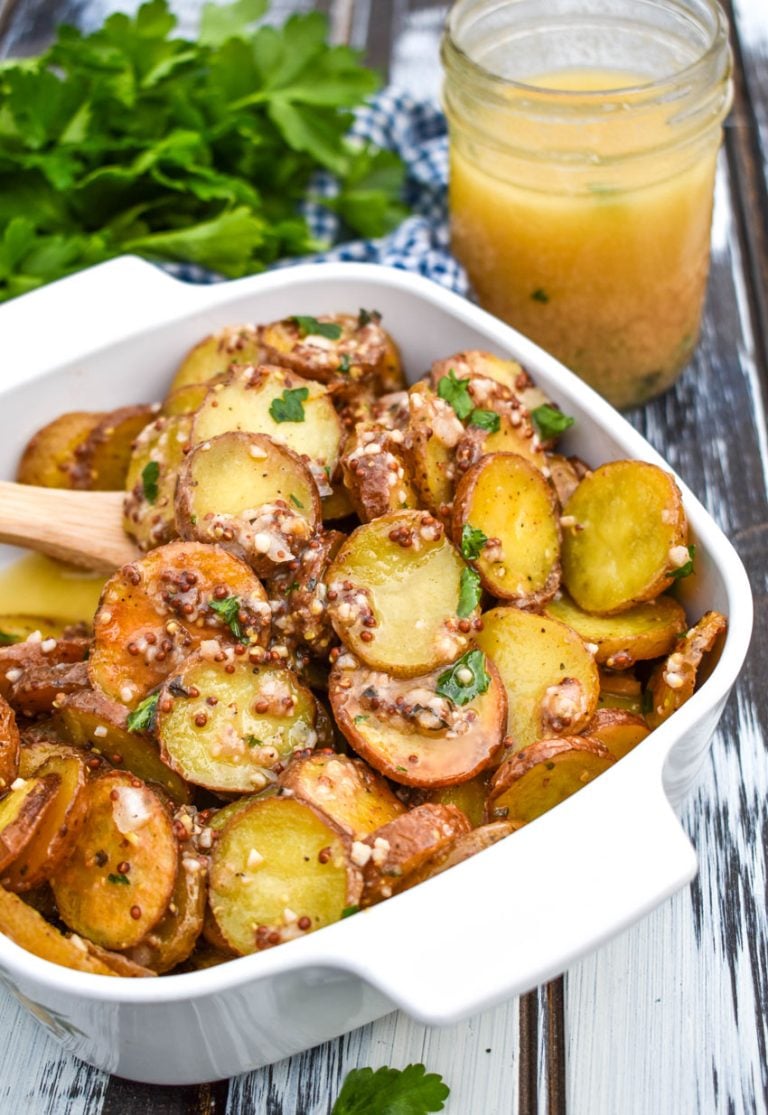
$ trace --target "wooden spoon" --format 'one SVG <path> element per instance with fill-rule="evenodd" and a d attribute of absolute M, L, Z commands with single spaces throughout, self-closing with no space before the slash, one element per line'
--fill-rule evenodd
<path fill-rule="evenodd" d="M 99 492 L 46 488 L 0 481 L 0 541 L 28 548 L 69 563 L 99 572 L 112 572 L 120 566 L 141 557 L 139 550 L 123 531 L 122 520 L 123 492 Z"/>

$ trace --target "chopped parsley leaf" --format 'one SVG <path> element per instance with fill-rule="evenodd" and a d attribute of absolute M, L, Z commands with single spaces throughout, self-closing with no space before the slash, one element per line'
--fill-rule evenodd
<path fill-rule="evenodd" d="M 158 483 L 160 468 L 158 461 L 150 460 L 142 471 L 141 478 L 144 496 L 150 504 L 154 504 L 158 495 Z"/>
<path fill-rule="evenodd" d="M 354 724 L 358 724 L 368 720 L 369 719 L 368 715 L 363 714 L 359 714 L 354 717 Z"/>
<path fill-rule="evenodd" d="M 692 574 L 694 570 L 694 563 L 696 548 L 694 544 L 690 544 L 687 548 L 689 555 L 689 560 L 681 566 L 669 573 L 670 577 L 675 580 L 680 580 Z"/>
<path fill-rule="evenodd" d="M 468 380 L 456 378 L 454 369 L 450 369 L 447 375 L 441 378 L 438 384 L 437 391 L 438 396 L 452 406 L 460 420 L 465 420 L 475 410 L 470 394 Z"/>
<path fill-rule="evenodd" d="M 294 493 L 290 493 L 290 500 L 297 508 L 304 509 L 304 505 L 298 498 Z"/>
<path fill-rule="evenodd" d="M 358 316 L 358 328 L 362 328 L 371 323 L 377 323 L 381 321 L 382 315 L 376 310 L 369 311 L 363 308 L 360 308 Z"/>
<path fill-rule="evenodd" d="M 342 334 L 342 327 L 336 323 L 318 321 L 315 317 L 302 315 L 293 315 L 289 320 L 297 325 L 301 336 L 313 335 L 322 336 L 332 340 L 338 340 Z"/>
<path fill-rule="evenodd" d="M 461 618 L 465 618 L 472 614 L 480 602 L 482 592 L 479 575 L 472 569 L 466 567 L 461 571 L 460 580 L 459 599 L 457 609 L 457 615 Z"/>
<path fill-rule="evenodd" d="M 474 528 L 470 523 L 465 523 L 462 529 L 461 540 L 461 552 L 464 558 L 468 560 L 472 560 L 478 558 L 482 550 L 488 539 L 484 532 L 478 528 Z"/>
<path fill-rule="evenodd" d="M 545 290 L 541 288 L 536 288 L 531 294 L 531 299 L 537 302 L 544 304 L 549 303 L 549 296 Z"/>
<path fill-rule="evenodd" d="M 470 415 L 469 420 L 469 425 L 483 429 L 491 433 L 499 432 L 500 424 L 500 415 L 494 411 L 475 408 Z"/>
<path fill-rule="evenodd" d="M 291 389 L 285 389 L 280 397 L 273 399 L 269 408 L 269 413 L 276 423 L 290 422 L 305 422 L 305 416 L 303 403 L 307 398 L 309 393 L 307 387 Z"/>
<path fill-rule="evenodd" d="M 0 630 L 0 645 L 11 645 L 21 641 L 19 636 L 5 632 Z"/>
<path fill-rule="evenodd" d="M 127 717 L 126 725 L 130 732 L 146 731 L 152 731 L 155 726 L 159 694 L 154 694 L 145 698 Z"/>
<path fill-rule="evenodd" d="M 338 371 L 344 374 L 348 374 L 351 366 L 351 361 L 349 353 L 343 353 L 340 358 L 338 367 Z"/>
<path fill-rule="evenodd" d="M 108 881 L 113 884 L 130 885 L 130 880 L 124 873 L 109 873 L 107 877 Z"/>
<path fill-rule="evenodd" d="M 541 439 L 549 440 L 554 438 L 575 424 L 575 419 L 549 404 L 543 404 L 531 410 L 531 418 Z"/>
<path fill-rule="evenodd" d="M 230 596 L 220 600 L 209 600 L 209 608 L 218 615 L 230 629 L 235 638 L 244 643 L 250 641 L 243 634 L 239 619 L 239 613 L 241 609 L 240 599 L 236 596 Z"/>
<path fill-rule="evenodd" d="M 350 917 L 358 913 L 361 907 L 355 905 L 344 908 L 342 912 L 341 917 L 343 919 Z"/>
<path fill-rule="evenodd" d="M 246 738 L 247 747 L 252 748 L 262 746 L 263 741 L 254 735 L 250 733 Z"/>
<path fill-rule="evenodd" d="M 457 705 L 464 705 L 469 703 L 479 695 L 486 692 L 490 684 L 490 677 L 486 671 L 484 657 L 482 651 L 475 649 L 468 652 L 438 678 L 436 689 L 437 694 L 450 700 Z"/>

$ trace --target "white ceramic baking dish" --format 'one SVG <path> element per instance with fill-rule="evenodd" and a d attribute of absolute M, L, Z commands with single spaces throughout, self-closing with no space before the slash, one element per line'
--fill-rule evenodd
<path fill-rule="evenodd" d="M 429 1025 L 453 1022 L 537 985 L 642 916 L 691 879 L 697 867 L 694 851 L 670 805 L 690 787 L 747 650 L 752 624 L 751 594 L 744 569 L 730 544 L 701 505 L 680 482 L 697 547 L 696 574 L 682 585 L 691 619 L 712 607 L 727 614 L 731 623 L 722 656 L 708 680 L 686 705 L 621 762 L 549 814 L 458 867 L 369 911 L 278 948 L 204 971 L 152 980 L 119 980 L 77 973 L 39 959 L 0 936 L 0 979 L 69 1050 L 107 1072 L 155 1083 L 189 1083 L 230 1076 L 315 1045 L 399 1007 Z M 577 422 L 565 444 L 593 464 L 623 456 L 665 463 L 612 408 L 537 346 L 473 305 L 427 281 L 398 270 L 351 263 L 302 266 L 208 288 L 183 285 L 137 259 L 116 260 L 0 307 L 2 430 L 0 476 L 13 477 L 20 448 L 35 429 L 65 410 L 103 408 L 161 397 L 182 352 L 206 332 L 230 322 L 275 319 L 289 314 L 377 308 L 400 345 L 409 374 L 417 378 L 435 358 L 471 346 L 518 358 Z"/>

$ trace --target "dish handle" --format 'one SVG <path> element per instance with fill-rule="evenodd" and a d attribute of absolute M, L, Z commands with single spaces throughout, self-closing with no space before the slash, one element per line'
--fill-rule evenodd
<path fill-rule="evenodd" d="M 418 1021 L 428 1024 L 448 1024 L 530 989 L 562 972 L 570 963 L 639 919 L 692 879 L 697 869 L 696 854 L 663 790 L 658 762 L 649 783 L 647 764 L 633 754 L 546 815 L 462 864 L 356 917 L 358 932 L 348 934 L 342 962 L 336 954 L 335 966 L 354 971 Z"/>

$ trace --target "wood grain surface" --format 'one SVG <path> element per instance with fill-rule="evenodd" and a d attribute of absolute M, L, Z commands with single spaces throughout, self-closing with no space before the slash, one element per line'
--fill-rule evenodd
<path fill-rule="evenodd" d="M 768 705 L 768 437 L 765 424 L 768 383 L 768 5 L 765 0 L 732 0 L 736 95 L 718 173 L 710 286 L 702 338 L 693 362 L 673 391 L 630 418 L 686 479 L 737 547 L 750 575 L 756 602 L 755 634 L 748 662 L 725 713 L 697 787 L 683 809 L 683 821 L 701 857 L 698 879 L 647 918 L 538 992 L 447 1029 L 426 1028 L 397 1013 L 300 1056 L 232 1080 L 198 1088 L 162 1089 L 111 1078 L 67 1057 L 12 999 L 0 992 L 0 1111 L 42 1115 L 194 1115 L 327 1115 L 347 1071 L 355 1066 L 422 1062 L 445 1077 L 453 1092 L 445 1110 L 452 1115 L 747 1115 L 768 1111 L 768 763 L 765 740 Z M 437 45 L 447 5 L 423 0 L 332 0 L 318 4 L 274 0 L 273 14 L 319 6 L 329 13 L 334 38 L 359 47 L 396 85 L 423 97 L 438 95 Z M 35 53 L 62 19 L 93 27 L 111 8 L 135 9 L 133 0 L 0 0 L 0 55 Z M 177 1 L 183 32 L 193 30 L 198 0 Z"/>

